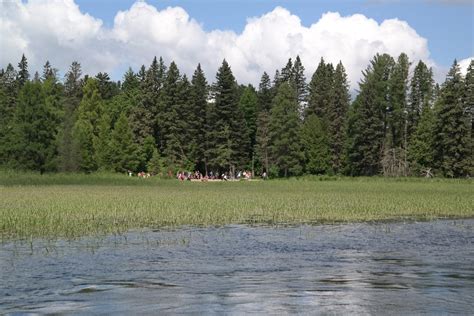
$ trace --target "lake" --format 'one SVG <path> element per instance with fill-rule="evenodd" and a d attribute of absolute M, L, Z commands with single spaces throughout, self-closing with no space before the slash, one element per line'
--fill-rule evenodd
<path fill-rule="evenodd" d="M 241 225 L 205 228 L 191 227 L 172 229 L 133 231 L 117 236 L 87 237 L 70 241 L 61 240 L 5 241 L 0 244 L 0 314 L 72 313 L 77 314 L 110 313 L 145 314 L 153 313 L 166 314 L 186 313 L 199 314 L 241 314 L 245 313 L 272 314 L 309 313 L 368 314 L 471 313 L 474 309 L 474 219 L 419 222 L 367 223 L 327 225 L 277 226 L 251 226 Z"/>

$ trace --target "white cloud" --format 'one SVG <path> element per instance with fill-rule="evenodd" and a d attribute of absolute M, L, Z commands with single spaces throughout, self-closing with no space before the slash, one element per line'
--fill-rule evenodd
<path fill-rule="evenodd" d="M 0 26 L 0 43 L 1 47 L 0 64 L 3 68 L 8 62 L 17 63 L 23 52 L 28 57 L 32 69 L 39 70 L 47 59 L 56 67 L 64 72 L 73 60 L 80 60 L 85 72 L 93 74 L 102 71 L 112 72 L 130 65 L 136 69 L 142 64 L 149 65 L 153 56 L 162 56 L 167 63 L 174 59 L 182 71 L 190 75 L 200 61 L 211 82 L 223 58 L 228 60 L 239 82 L 257 84 L 263 71 L 267 71 L 272 77 L 275 69 L 283 67 L 288 58 L 299 54 L 306 68 L 306 77 L 310 78 L 322 56 L 329 62 L 337 63 L 341 59 L 346 68 L 352 87 L 356 87 L 361 72 L 376 53 L 388 53 L 395 57 L 405 51 L 415 64 L 420 58 L 435 66 L 430 57 L 426 39 L 420 36 L 406 22 L 395 19 L 385 20 L 383 24 L 359 14 L 343 16 L 330 11 L 309 27 L 303 26 L 299 17 L 280 7 L 259 17 L 249 18 L 243 31 L 239 34 L 232 31 L 215 30 L 208 32 L 181 7 L 170 7 L 159 10 L 153 6 L 141 1 L 135 3 L 128 10 L 117 12 L 112 28 L 105 28 L 101 20 L 81 12 L 73 0 L 31 0 L 26 3 L 16 0 L 2 3 Z"/>
<path fill-rule="evenodd" d="M 467 68 L 468 68 L 471 61 L 472 60 L 474 60 L 474 56 L 467 58 L 459 61 L 459 65 L 460 67 L 461 73 L 465 76 L 467 72 Z"/>

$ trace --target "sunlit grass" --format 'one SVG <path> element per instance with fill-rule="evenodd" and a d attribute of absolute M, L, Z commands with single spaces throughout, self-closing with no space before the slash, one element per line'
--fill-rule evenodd
<path fill-rule="evenodd" d="M 13 238 L 56 237 L 74 238 L 85 235 L 120 233 L 133 228 L 156 228 L 166 226 L 195 225 L 220 225 L 242 223 L 288 224 L 369 221 L 410 219 L 463 218 L 474 216 L 474 193 L 471 180 L 370 179 L 357 179 L 344 178 L 333 181 L 294 180 L 212 183 L 194 183 L 169 180 L 129 178 L 121 175 L 23 175 L 3 174 L 0 178 L 0 234 L 4 240 Z"/>

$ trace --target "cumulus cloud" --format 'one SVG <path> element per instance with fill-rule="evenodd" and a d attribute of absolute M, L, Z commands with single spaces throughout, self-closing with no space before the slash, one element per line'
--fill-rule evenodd
<path fill-rule="evenodd" d="M 101 20 L 81 12 L 73 0 L 30 0 L 26 3 L 16 0 L 2 3 L 0 26 L 0 42 L 1 48 L 0 63 L 3 68 L 8 62 L 17 63 L 22 53 L 27 56 L 33 69 L 40 69 L 47 59 L 56 67 L 64 72 L 73 60 L 80 60 L 85 72 L 93 74 L 102 71 L 113 73 L 130 65 L 136 69 L 143 64 L 148 65 L 155 55 L 162 56 L 169 64 L 173 59 L 184 73 L 191 74 L 200 61 L 211 82 L 222 60 L 227 58 L 239 82 L 257 84 L 264 70 L 272 76 L 275 69 L 283 67 L 289 57 L 300 56 L 306 68 L 306 77 L 310 78 L 322 56 L 329 62 L 337 63 L 340 59 L 345 66 L 353 89 L 357 85 L 361 72 L 376 53 L 388 53 L 395 57 L 405 51 L 414 63 L 421 59 L 436 67 L 430 57 L 426 39 L 420 36 L 407 22 L 396 19 L 385 20 L 381 23 L 360 14 L 343 16 L 335 12 L 328 12 L 310 26 L 304 26 L 299 17 L 280 6 L 262 16 L 249 18 L 242 32 L 215 30 L 206 32 L 200 23 L 189 16 L 185 10 L 179 7 L 168 7 L 161 10 L 143 1 L 136 2 L 127 10 L 117 12 L 112 27 L 106 28 Z"/>
<path fill-rule="evenodd" d="M 459 64 L 461 72 L 464 75 L 466 75 L 467 71 L 467 69 L 472 60 L 474 60 L 474 56 L 467 58 L 459 61 Z"/>

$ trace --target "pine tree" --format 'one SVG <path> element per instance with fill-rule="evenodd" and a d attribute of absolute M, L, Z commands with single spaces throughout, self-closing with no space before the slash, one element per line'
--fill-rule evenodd
<path fill-rule="evenodd" d="M 328 128 L 324 124 L 323 120 L 322 120 L 313 114 L 305 120 L 302 128 L 301 139 L 304 150 L 306 172 L 313 174 L 325 174 L 331 172 L 331 158 L 329 138 L 327 132 Z"/>
<path fill-rule="evenodd" d="M 322 57 L 317 68 L 312 77 L 311 81 L 309 85 L 309 90 L 308 103 L 304 113 L 306 118 L 312 114 L 314 114 L 325 121 L 326 121 L 331 101 L 332 101 L 332 91 L 334 71 L 332 64 L 326 64 Z"/>
<path fill-rule="evenodd" d="M 115 124 L 111 137 L 110 143 L 111 155 L 111 164 L 112 169 L 118 172 L 128 171 L 126 170 L 136 171 L 140 161 L 137 145 L 133 141 L 133 135 L 128 123 L 125 113 L 122 113 Z"/>
<path fill-rule="evenodd" d="M 40 82 L 25 82 L 20 92 L 14 118 L 14 122 L 9 150 L 10 162 L 12 167 L 33 170 L 39 170 L 41 173 L 55 169 L 53 164 L 56 153 L 57 119 L 55 111 L 48 105 L 47 96 Z"/>
<path fill-rule="evenodd" d="M 198 64 L 191 81 L 191 102 L 194 113 L 194 121 L 192 122 L 193 137 L 197 146 L 195 152 L 197 169 L 203 172 L 207 172 L 207 161 L 205 153 L 208 148 L 206 136 L 208 132 L 207 128 L 206 117 L 208 93 L 208 87 L 204 72 L 202 71 L 200 63 Z"/>
<path fill-rule="evenodd" d="M 82 171 L 89 172 L 97 170 L 97 163 L 95 159 L 95 152 L 93 144 L 93 140 L 98 134 L 98 129 L 100 118 L 103 112 L 103 101 L 98 90 L 98 82 L 94 79 L 88 79 L 84 87 L 82 100 L 79 105 L 78 110 L 78 117 L 73 130 L 73 136 L 78 148 L 80 156 L 79 159 L 79 167 Z"/>
<path fill-rule="evenodd" d="M 410 140 L 408 148 L 408 156 L 412 171 L 417 175 L 424 174 L 429 175 L 434 164 L 434 134 L 433 134 L 435 122 L 435 117 L 433 111 L 430 107 L 423 107 L 420 119 Z"/>
<path fill-rule="evenodd" d="M 219 169 L 219 171 L 232 170 L 238 167 L 243 167 L 246 163 L 245 159 L 246 153 L 242 150 L 246 148 L 246 137 L 241 132 L 241 127 L 245 125 L 243 116 L 238 107 L 238 97 L 237 84 L 228 63 L 224 60 L 216 75 L 216 83 L 214 89 L 214 96 L 215 100 L 210 113 L 209 118 L 214 125 L 214 129 L 208 133 L 210 147 L 208 153 L 209 163 L 212 168 Z"/>
<path fill-rule="evenodd" d="M 301 122 L 299 116 L 299 110 L 295 88 L 289 82 L 285 82 L 280 85 L 276 96 L 273 101 L 269 126 L 270 146 L 270 154 L 272 163 L 278 170 L 279 174 L 284 176 L 297 175 L 301 174 L 303 169 L 301 164 L 303 157 L 300 139 Z"/>
<path fill-rule="evenodd" d="M 164 159 L 161 157 L 156 147 L 153 151 L 152 156 L 147 165 L 147 171 L 154 175 L 164 176 L 166 171 Z"/>
<path fill-rule="evenodd" d="M 386 148 L 402 148 L 406 149 L 406 136 L 404 131 L 407 117 L 405 113 L 407 106 L 408 74 L 410 63 L 406 54 L 402 53 L 398 58 L 397 62 L 394 66 L 390 77 L 389 90 L 390 88 L 387 118 L 388 129 L 388 136 Z"/>
<path fill-rule="evenodd" d="M 112 153 L 111 146 L 111 120 L 108 114 L 103 114 L 98 123 L 97 131 L 97 135 L 93 135 L 93 140 L 94 158 L 97 164 L 97 167 L 101 170 L 110 170 L 111 168 Z"/>
<path fill-rule="evenodd" d="M 429 69 L 424 62 L 420 60 L 414 70 L 413 76 L 411 80 L 410 86 L 409 99 L 407 105 L 407 137 L 409 141 L 416 129 L 421 116 L 425 108 L 431 108 L 434 100 L 434 83 L 432 69 Z"/>
<path fill-rule="evenodd" d="M 49 61 L 46 61 L 45 65 L 43 67 L 43 74 L 41 79 L 44 81 L 48 80 L 52 80 L 56 82 L 58 80 L 57 75 L 58 70 L 55 68 L 53 68 Z"/>
<path fill-rule="evenodd" d="M 330 146 L 331 162 L 331 168 L 334 173 L 340 173 L 343 171 L 345 156 L 345 151 L 347 124 L 347 113 L 349 109 L 350 102 L 349 85 L 347 81 L 347 76 L 344 67 L 340 61 L 336 68 L 334 75 L 332 98 L 328 113 L 328 131 L 327 133 Z"/>
<path fill-rule="evenodd" d="M 264 170 L 268 175 L 270 164 L 270 130 L 269 132 L 270 114 L 268 110 L 264 110 L 259 113 L 258 118 L 257 130 L 256 135 L 256 146 L 255 150 L 258 158 L 261 163 L 263 168 L 262 174 Z"/>
<path fill-rule="evenodd" d="M 295 86 L 298 101 L 301 111 L 304 107 L 305 103 L 307 99 L 307 90 L 308 90 L 306 82 L 306 78 L 304 74 L 305 69 L 300 59 L 299 55 L 298 55 L 295 60 L 292 70 L 292 79 Z"/>
<path fill-rule="evenodd" d="M 29 79 L 28 64 L 27 60 L 24 54 L 23 54 L 21 59 L 18 65 L 19 69 L 17 80 L 18 86 L 19 87 L 21 88 Z"/>
<path fill-rule="evenodd" d="M 258 112 L 266 111 L 269 112 L 271 108 L 271 106 L 273 95 L 270 77 L 268 75 L 265 71 L 261 78 L 259 86 L 258 95 Z"/>
<path fill-rule="evenodd" d="M 384 150 L 383 146 L 386 135 L 387 124 L 386 123 L 386 114 L 388 106 L 389 81 L 394 63 L 393 58 L 386 54 L 380 55 L 377 54 L 363 73 L 362 81 L 359 84 L 360 88 L 360 92 L 353 104 L 349 115 L 348 132 L 349 137 L 347 150 L 348 154 L 349 170 L 350 174 L 355 175 L 375 175 L 382 171 L 381 164 Z"/>
<path fill-rule="evenodd" d="M 98 89 L 102 99 L 105 100 L 109 100 L 119 93 L 119 88 L 117 84 L 111 80 L 108 74 L 106 73 L 99 72 L 95 77 L 97 81 Z"/>
<path fill-rule="evenodd" d="M 470 132 L 470 142 L 469 147 L 471 154 L 471 169 L 470 174 L 474 173 L 473 167 L 474 157 L 474 59 L 472 59 L 468 67 L 467 72 L 465 77 L 464 102 L 464 111 L 468 116 L 468 122 L 470 129 L 469 134 Z"/>
<path fill-rule="evenodd" d="M 17 101 L 18 87 L 16 79 L 17 74 L 14 68 L 11 64 L 8 64 L 6 70 L 2 72 L 0 79 L 0 165 L 7 163 L 8 159 L 7 154 L 12 130 L 14 124 L 13 120 Z"/>
<path fill-rule="evenodd" d="M 457 61 L 455 60 L 453 65 L 449 71 L 441 90 L 440 102 L 436 112 L 437 118 L 435 128 L 435 159 L 438 168 L 445 177 L 461 177 L 469 175 L 471 169 L 470 134 L 470 126 L 464 108 L 462 100 L 464 84 Z"/>
<path fill-rule="evenodd" d="M 258 114 L 257 110 L 258 104 L 258 97 L 254 87 L 249 84 L 244 90 L 240 98 L 239 103 L 239 107 L 243 115 L 245 121 L 245 125 L 241 127 L 243 134 L 247 136 L 248 140 L 246 142 L 249 146 L 244 150 L 248 155 L 247 159 L 250 160 L 253 154 L 253 149 L 255 145 L 256 141 L 257 119 Z"/>

